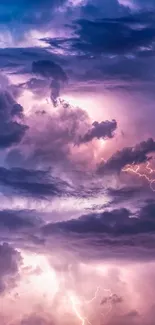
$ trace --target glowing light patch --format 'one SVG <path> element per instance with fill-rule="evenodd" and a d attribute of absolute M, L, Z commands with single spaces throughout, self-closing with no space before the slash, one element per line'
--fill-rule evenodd
<path fill-rule="evenodd" d="M 42 296 L 44 295 L 51 300 L 52 300 L 59 289 L 59 281 L 55 271 L 54 270 L 50 265 L 46 257 L 42 255 L 22 253 L 23 259 L 23 265 L 21 271 L 22 274 L 24 274 L 23 281 L 23 283 L 27 284 L 29 288 L 29 290 L 36 294 L 38 296 Z"/>
<path fill-rule="evenodd" d="M 21 96 L 20 96 L 18 100 L 21 105 L 22 105 L 24 109 L 24 113 L 26 116 L 30 116 L 35 109 L 39 110 L 40 108 L 41 112 L 44 108 L 44 110 L 49 112 L 50 113 L 51 109 L 50 111 L 51 106 L 49 109 L 49 103 L 46 98 L 39 99 L 35 98 L 32 92 L 28 90 L 24 90 L 24 91 Z"/>

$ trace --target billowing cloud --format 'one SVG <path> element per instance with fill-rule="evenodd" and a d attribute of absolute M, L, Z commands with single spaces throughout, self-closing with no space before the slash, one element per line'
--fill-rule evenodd
<path fill-rule="evenodd" d="M 39 162 L 45 166 L 43 167 L 55 164 L 57 166 L 64 164 L 70 165 L 71 161 L 69 158 L 71 154 L 72 147 L 76 144 L 80 134 L 86 131 L 90 124 L 89 118 L 86 112 L 79 108 L 74 108 L 68 104 L 66 105 L 63 103 L 59 110 L 52 114 L 44 113 L 40 113 L 33 116 L 32 124 L 33 126 L 30 131 L 24 143 L 33 144 L 33 149 L 31 152 L 31 147 L 28 146 L 28 150 L 29 154 L 28 160 L 33 165 L 33 161 L 37 166 Z M 42 130 L 42 133 L 39 131 Z"/>
<path fill-rule="evenodd" d="M 84 169 L 86 164 L 88 167 L 89 160 L 88 156 L 92 157 L 92 165 L 95 161 L 93 155 L 96 146 L 90 141 L 96 138 L 99 141 L 101 137 L 106 139 L 113 138 L 113 133 L 117 125 L 116 121 L 103 121 L 100 123 L 96 122 L 92 127 L 92 122 L 89 116 L 85 110 L 78 107 L 71 106 L 70 104 L 62 100 L 57 110 L 49 112 L 44 110 L 40 111 L 35 111 L 28 120 L 29 130 L 26 135 L 21 146 L 16 149 L 12 149 L 7 155 L 6 162 L 12 167 L 15 161 L 18 161 L 18 167 L 24 167 L 35 168 L 44 170 L 50 168 L 67 170 L 70 169 L 70 171 L 74 170 L 74 162 L 76 161 L 79 166 L 79 171 Z M 77 146 L 77 144 L 84 144 L 88 142 L 88 146 Z M 87 147 L 91 145 L 91 150 Z M 81 156 L 81 150 L 83 153 Z"/>

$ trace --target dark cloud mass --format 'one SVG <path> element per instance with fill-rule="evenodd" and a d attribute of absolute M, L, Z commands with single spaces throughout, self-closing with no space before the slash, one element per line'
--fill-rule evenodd
<path fill-rule="evenodd" d="M 52 78 L 56 80 L 65 81 L 66 81 L 67 78 L 65 73 L 61 67 L 57 64 L 51 61 L 44 60 L 40 60 L 40 61 L 33 62 L 32 67 L 32 72 L 36 74 L 38 74 L 46 78 Z"/>
<path fill-rule="evenodd" d="M 134 215 L 132 212 L 124 208 L 120 209 L 116 209 L 111 211 L 106 210 L 106 211 L 99 213 L 94 213 L 82 216 L 79 219 L 47 225 L 44 229 L 45 233 L 50 233 L 61 230 L 61 229 L 68 232 L 73 232 L 81 234 L 85 234 L 92 233 L 96 234 L 101 233 L 123 236 L 125 235 L 154 232 L 155 231 L 154 216 L 155 202 L 150 202 Z"/>
<path fill-rule="evenodd" d="M 5 148 L 9 147 L 13 144 L 20 142 L 24 135 L 28 127 L 22 123 L 23 109 L 21 105 L 16 103 L 16 102 L 13 98 L 9 92 L 5 91 L 0 93 L 0 146 L 1 148 Z"/>
<path fill-rule="evenodd" d="M 100 123 L 96 121 L 92 124 L 92 128 L 80 139 L 80 142 L 88 142 L 94 139 L 95 138 L 99 139 L 101 138 L 105 139 L 107 138 L 111 138 L 115 135 L 112 133 L 116 130 L 117 126 L 117 122 L 114 120 L 112 121 L 104 121 L 100 122 Z"/>
<path fill-rule="evenodd" d="M 60 89 L 62 85 L 63 82 L 64 84 L 67 80 L 67 77 L 65 73 L 61 67 L 57 64 L 51 61 L 45 60 L 41 60 L 39 61 L 33 62 L 32 67 L 32 72 L 35 74 L 41 75 L 43 77 L 51 80 L 50 89 L 51 87 L 51 99 L 55 107 L 57 104 L 57 98 L 59 97 L 60 93 Z"/>
<path fill-rule="evenodd" d="M 73 251 L 77 255 L 77 243 L 81 255 L 84 259 L 87 258 L 87 251 L 89 246 L 90 252 L 90 258 L 94 259 L 96 254 L 96 258 L 104 258 L 102 257 L 113 258 L 117 257 L 131 260 L 136 258 L 141 259 L 150 259 L 154 258 L 154 253 L 153 249 L 154 245 L 155 230 L 154 213 L 154 202 L 150 202 L 138 211 L 134 213 L 124 208 L 108 211 L 110 210 L 105 210 L 104 212 L 88 214 L 83 216 L 78 219 L 69 220 L 64 222 L 50 223 L 46 225 L 42 228 L 43 235 L 51 241 L 54 237 L 56 241 L 61 239 L 63 243 L 69 251 Z M 148 255 L 144 255 L 146 251 Z M 68 241 L 66 242 L 66 237 Z"/>
<path fill-rule="evenodd" d="M 12 27 L 12 33 L 14 34 L 19 26 L 20 24 L 20 30 L 18 30 L 18 36 L 18 37 L 24 34 L 27 28 L 31 30 L 32 26 L 39 28 L 40 26 L 44 26 L 47 23 L 49 23 L 53 16 L 54 11 L 65 3 L 65 0 L 57 0 L 59 1 L 51 0 L 45 0 L 43 3 L 42 0 L 37 1 L 23 0 L 19 4 L 18 0 L 17 0 L 13 2 L 9 0 L 7 3 L 7 7 L 5 6 L 6 4 L 3 0 L 0 5 L 0 18 L 1 24 L 5 25 L 11 30 Z M 14 37 L 17 37 L 17 35 L 14 35 Z"/>
<path fill-rule="evenodd" d="M 72 51 L 76 51 L 80 53 L 92 55 L 111 54 L 117 55 L 121 54 L 134 53 L 138 51 L 143 51 L 148 48 L 148 49 L 154 46 L 155 33 L 154 18 L 154 12 L 148 12 L 145 16 L 143 12 L 139 14 L 132 14 L 124 17 L 116 18 L 108 18 L 97 20 L 85 20 L 85 19 L 77 21 L 77 25 L 75 25 L 75 37 L 70 39 L 45 39 L 45 41 L 53 46 L 57 46 L 66 49 L 70 46 Z M 139 28 L 139 24 L 141 24 L 141 28 Z"/>
<path fill-rule="evenodd" d="M 154 152 L 155 150 L 155 144 L 154 140 L 150 138 L 146 141 L 144 141 L 134 147 L 130 147 L 124 148 L 120 151 L 119 151 L 114 154 L 105 162 L 101 163 L 98 169 L 99 172 L 104 173 L 119 172 L 127 165 L 131 164 L 135 165 L 139 164 L 144 163 L 149 160 L 148 156 L 147 155 Z"/>
<path fill-rule="evenodd" d="M 11 210 L 7 209 L 9 210 L 1 210 L 0 213 L 0 231 L 7 230 L 15 232 L 16 231 L 24 229 L 28 229 L 28 230 L 35 227 L 39 225 L 41 221 L 40 220 L 38 216 L 37 217 L 35 211 L 27 210 Z"/>
<path fill-rule="evenodd" d="M 38 170 L 31 170 L 20 168 L 16 168 L 8 169 L 0 167 L 0 185 L 12 190 L 13 191 L 18 193 L 18 195 L 30 195 L 36 197 L 41 197 L 56 196 L 67 195 L 68 190 L 70 190 L 70 186 L 66 182 L 61 180 L 61 179 L 54 177 L 51 176 L 50 172 L 46 171 Z"/>
<path fill-rule="evenodd" d="M 21 256 L 19 252 L 6 243 L 4 243 L 0 245 L 0 294 L 2 294 L 5 290 L 9 290 L 11 287 L 15 286 L 16 282 L 18 279 L 19 273 L 18 275 L 19 267 L 19 266 L 22 262 Z"/>

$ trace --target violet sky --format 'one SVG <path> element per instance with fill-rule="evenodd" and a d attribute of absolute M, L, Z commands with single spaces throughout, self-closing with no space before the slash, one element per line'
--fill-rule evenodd
<path fill-rule="evenodd" d="M 155 7 L 155 0 L 0 0 L 0 7 L 0 325 L 154 325 L 155 313 L 155 144 Z"/>

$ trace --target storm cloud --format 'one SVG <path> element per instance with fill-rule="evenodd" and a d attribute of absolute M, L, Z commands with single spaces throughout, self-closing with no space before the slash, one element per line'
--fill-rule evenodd
<path fill-rule="evenodd" d="M 81 137 L 80 141 L 81 143 L 85 143 L 90 141 L 94 139 L 95 138 L 100 139 L 100 138 L 104 139 L 109 138 L 113 138 L 114 134 L 114 130 L 115 131 L 117 127 L 117 123 L 114 119 L 113 121 L 103 121 L 99 123 L 100 122 L 96 122 L 98 121 L 93 122 L 92 127 L 83 137 Z"/>
<path fill-rule="evenodd" d="M 144 325 L 154 325 L 154 314 L 155 254 L 154 250 L 155 232 L 155 205 L 154 194 L 155 172 L 154 165 L 155 143 L 154 117 L 155 17 L 155 6 L 153 0 L 37 0 L 5 1 L 0 2 L 0 153 L 0 302 L 2 306 L 0 320 L 1 325 L 52 325 L 71 324 Z M 139 174 L 130 172 L 129 165 L 135 170 L 139 165 Z"/>
<path fill-rule="evenodd" d="M 80 251 L 81 255 L 86 256 L 86 252 L 89 248 L 93 259 L 97 248 L 98 249 L 99 257 L 104 256 L 109 252 L 109 257 L 113 258 L 116 254 L 122 258 L 126 258 L 124 254 L 128 254 L 128 258 L 136 256 L 143 259 L 152 258 L 154 255 L 153 250 L 153 246 L 155 231 L 154 209 L 155 205 L 154 201 L 150 201 L 134 213 L 131 211 L 125 208 L 104 211 L 99 213 L 93 213 L 84 215 L 79 218 L 56 223 L 50 223 L 42 227 L 43 236 L 48 236 L 49 240 L 54 236 L 57 241 L 57 238 L 61 239 L 64 245 L 66 236 L 72 245 L 71 251 L 72 250 L 76 252 L 76 247 L 74 239 L 79 243 Z M 146 249 L 148 255 L 143 254 Z M 133 253 L 133 246 L 135 250 Z M 112 249 L 110 254 L 110 250 Z"/>
<path fill-rule="evenodd" d="M 40 75 L 46 79 L 52 80 L 51 81 L 50 85 L 51 91 L 51 99 L 55 107 L 57 104 L 57 99 L 60 95 L 60 90 L 62 86 L 63 83 L 67 82 L 67 76 L 66 74 L 60 66 L 56 63 L 52 61 L 44 60 L 40 61 L 32 62 L 32 71 L 35 75 L 36 74 Z"/>
<path fill-rule="evenodd" d="M 22 106 L 15 101 L 10 93 L 6 91 L 1 91 L 0 96 L 0 146 L 1 148 L 5 148 L 9 147 L 14 144 L 20 142 L 25 134 L 25 133 L 28 128 L 28 126 L 27 126 L 22 122 L 23 110 Z"/>
<path fill-rule="evenodd" d="M 150 138 L 146 141 L 144 141 L 138 144 L 134 147 L 130 147 L 124 148 L 121 150 L 113 154 L 107 161 L 100 164 L 98 170 L 100 173 L 119 172 L 127 165 L 131 164 L 135 165 L 144 163 L 148 161 L 149 159 L 148 154 L 154 153 L 155 149 L 155 144 L 154 140 Z"/>
<path fill-rule="evenodd" d="M 58 178 L 52 176 L 49 171 L 35 170 L 30 170 L 22 168 L 16 168 L 8 169 L 0 167 L 0 185 L 5 187 L 12 190 L 11 191 L 11 192 L 18 193 L 18 195 L 22 194 L 23 195 L 30 195 L 36 197 L 46 197 L 51 196 L 55 197 L 56 196 L 67 195 L 68 192 L 71 188 L 68 183 Z"/>
<path fill-rule="evenodd" d="M 142 11 L 142 13 L 137 13 L 122 17 L 118 18 L 108 18 L 97 20 L 89 20 L 83 19 L 79 20 L 75 26 L 75 37 L 68 39 L 45 39 L 45 41 L 53 46 L 55 46 L 66 49 L 70 46 L 71 50 L 80 53 L 90 55 L 112 54 L 117 55 L 121 54 L 134 53 L 136 54 L 137 51 L 145 51 L 145 48 L 153 47 L 154 43 L 155 35 L 154 16 L 154 12 L 149 12 L 144 15 Z M 141 28 L 139 28 L 139 23 L 143 24 Z"/>
<path fill-rule="evenodd" d="M 19 266 L 21 265 L 22 261 L 22 259 L 20 253 L 15 249 L 8 244 L 6 243 L 4 243 L 0 245 L 0 294 L 2 294 L 5 290 L 9 290 L 10 288 L 14 287 L 19 276 Z"/>

